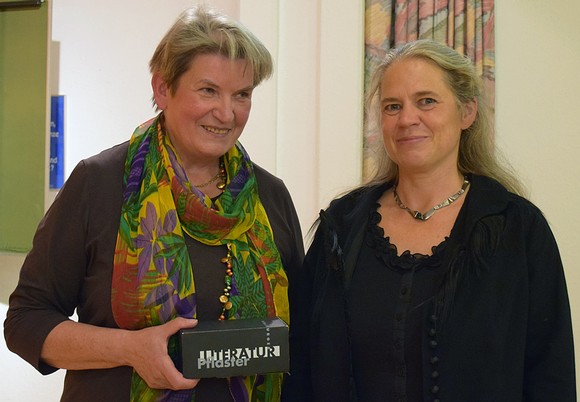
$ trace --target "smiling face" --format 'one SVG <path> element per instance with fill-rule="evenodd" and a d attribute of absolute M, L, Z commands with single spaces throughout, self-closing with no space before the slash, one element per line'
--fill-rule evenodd
<path fill-rule="evenodd" d="M 444 72 L 434 64 L 420 58 L 412 57 L 394 62 L 383 74 L 381 86 L 381 124 L 384 142 L 388 155 L 399 166 L 399 174 L 410 173 L 427 173 L 437 171 L 449 172 L 457 170 L 457 162 L 461 132 L 473 123 L 477 109 L 476 102 L 471 102 L 460 109 L 456 99 L 445 79 Z"/>
<path fill-rule="evenodd" d="M 165 128 L 186 169 L 215 163 L 224 154 L 233 147 L 243 130 L 248 119 L 251 107 L 251 97 L 254 86 L 252 69 L 244 59 L 233 60 L 218 54 L 203 54 L 195 57 L 189 68 L 180 78 L 175 92 L 170 90 L 159 74 L 154 74 L 152 79 L 155 101 L 159 109 L 163 110 L 165 119 Z"/>

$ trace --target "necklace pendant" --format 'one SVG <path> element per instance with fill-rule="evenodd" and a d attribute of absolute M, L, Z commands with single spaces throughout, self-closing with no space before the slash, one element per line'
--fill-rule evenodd
<path fill-rule="evenodd" d="M 220 169 L 218 174 L 219 174 L 220 181 L 216 184 L 216 188 L 222 191 L 225 189 L 227 182 L 227 174 L 225 166 L 225 162 L 223 157 L 221 157 L 220 160 Z"/>
<path fill-rule="evenodd" d="M 424 221 L 427 219 L 422 213 L 418 211 L 414 211 L 414 213 L 412 213 L 412 215 L 415 219 L 419 220 Z"/>
<path fill-rule="evenodd" d="M 427 213 L 420 214 L 420 218 L 417 218 L 423 221 L 427 221 L 430 217 L 432 217 L 436 211 L 436 209 L 432 208 L 432 209 L 426 212 Z"/>

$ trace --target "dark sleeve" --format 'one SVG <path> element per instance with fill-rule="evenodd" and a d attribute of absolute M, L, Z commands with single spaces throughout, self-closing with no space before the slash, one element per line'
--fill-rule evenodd
<path fill-rule="evenodd" d="M 308 330 L 307 323 L 303 321 L 309 312 L 300 307 L 306 304 L 301 300 L 310 293 L 304 290 L 302 286 L 310 286 L 310 282 L 303 277 L 304 269 L 303 265 L 304 253 L 303 239 L 298 218 L 290 194 L 281 180 L 273 176 L 258 166 L 255 169 L 258 185 L 260 198 L 264 206 L 274 232 L 274 238 L 282 257 L 282 262 L 289 280 L 290 326 L 290 374 L 285 376 L 283 390 L 282 400 L 289 402 L 301 401 L 308 402 L 304 397 L 302 380 L 309 377 L 307 371 L 310 367 L 304 362 L 299 362 L 300 355 L 295 356 L 295 344 L 302 348 L 302 342 L 306 341 L 301 334 Z"/>
<path fill-rule="evenodd" d="M 312 286 L 313 280 L 312 275 L 315 268 L 319 265 L 317 260 L 322 237 L 318 228 L 301 267 L 296 272 L 290 283 L 290 311 L 291 315 L 290 338 L 290 371 L 285 380 L 282 395 L 282 402 L 292 402 L 296 401 L 309 402 L 313 400 L 313 394 L 311 380 L 311 367 L 310 352 L 311 348 L 310 331 L 310 321 L 312 313 Z"/>
<path fill-rule="evenodd" d="M 259 166 L 255 165 L 255 172 L 257 180 L 260 199 L 265 209 L 272 228 L 274 233 L 274 239 L 281 255 L 282 262 L 290 281 L 293 274 L 301 266 L 304 256 L 304 247 L 301 229 L 298 217 L 290 194 L 282 180 L 269 173 Z"/>
<path fill-rule="evenodd" d="M 553 401 L 576 401 L 575 362 L 570 309 L 563 267 L 556 241 L 546 221 L 539 211 L 535 210 L 533 215 L 527 218 L 532 222 L 528 235 L 527 251 L 529 271 L 530 299 L 525 361 L 524 386 L 524 400 L 528 402 Z"/>
<path fill-rule="evenodd" d="M 32 248 L 25 260 L 21 270 L 18 285 L 9 300 L 9 307 L 4 325 L 4 333 L 8 348 L 28 362 L 43 374 L 49 374 L 57 369 L 41 363 L 40 354 L 44 340 L 52 329 L 73 314 L 78 304 L 78 297 L 82 284 L 86 262 L 84 243 L 88 210 L 84 207 L 87 197 L 87 185 L 85 164 L 81 162 L 73 172 L 40 223 L 34 236 Z"/>
<path fill-rule="evenodd" d="M 122 200 L 122 179 L 128 144 L 125 142 L 79 163 L 70 176 L 40 223 L 35 234 L 32 247 L 23 264 L 18 284 L 9 301 L 9 307 L 4 325 L 4 330 L 7 346 L 42 373 L 47 374 L 57 370 L 44 364 L 40 359 L 41 348 L 47 336 L 56 325 L 72 316 L 75 312 L 79 322 L 104 327 L 116 327 L 111 308 L 111 280 L 115 246 L 119 223 Z"/>

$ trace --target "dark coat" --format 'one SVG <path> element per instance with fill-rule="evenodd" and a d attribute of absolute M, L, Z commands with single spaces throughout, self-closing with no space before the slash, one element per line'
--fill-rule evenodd
<path fill-rule="evenodd" d="M 111 290 L 113 262 L 122 204 L 124 164 L 127 156 L 128 141 L 79 163 L 40 224 L 35 236 L 32 249 L 25 260 L 17 287 L 11 296 L 4 330 L 7 346 L 43 374 L 49 374 L 57 370 L 43 362 L 40 358 L 43 343 L 52 329 L 72 315 L 75 309 L 80 322 L 101 327 L 117 328 L 111 305 Z M 254 165 L 260 199 L 267 213 L 289 282 L 293 282 L 293 273 L 302 265 L 303 247 L 301 231 L 292 200 L 283 182 L 258 166 Z M 108 369 L 68 370 L 61 401 L 104 402 L 129 401 L 132 367 L 122 366 Z M 222 308 L 217 296 L 223 289 L 223 264 L 220 260 L 226 252 L 221 246 L 209 246 L 186 239 L 191 260 L 205 266 L 206 273 L 196 270 L 197 318 L 201 320 L 216 320 Z M 216 401 L 213 392 L 229 393 L 225 380 L 202 380 L 196 389 L 198 401 Z M 217 273 L 215 279 L 208 271 Z"/>
<path fill-rule="evenodd" d="M 422 347 L 424 401 L 458 402 L 576 401 L 573 341 L 569 304 L 561 258 L 553 235 L 542 213 L 530 202 L 509 192 L 496 182 L 485 177 L 473 176 L 469 193 L 449 238 L 443 259 L 446 270 L 443 286 L 425 315 Z M 326 211 L 322 211 L 315 237 L 307 255 L 296 292 L 302 295 L 291 300 L 292 326 L 292 373 L 285 391 L 286 401 L 357 401 L 349 355 L 348 320 L 345 314 L 345 296 L 367 225 L 369 211 L 389 184 L 356 190 L 333 202 Z M 386 394 L 384 401 L 393 400 Z"/>

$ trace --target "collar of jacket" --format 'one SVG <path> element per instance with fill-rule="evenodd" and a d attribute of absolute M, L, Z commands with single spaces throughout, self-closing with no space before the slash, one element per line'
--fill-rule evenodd
<path fill-rule="evenodd" d="M 331 203 L 327 210 L 320 211 L 320 223 L 328 238 L 330 251 L 337 258 L 336 269 L 343 270 L 345 290 L 349 287 L 359 251 L 367 229 L 370 209 L 384 192 L 393 186 L 392 181 L 378 185 L 358 188 Z M 464 245 L 477 222 L 487 216 L 501 213 L 508 205 L 510 194 L 501 184 L 487 177 L 469 174 L 468 178 L 471 184 L 465 203 L 461 213 L 466 215 L 462 225 L 455 225 L 449 238 L 459 241 L 458 247 Z"/>

